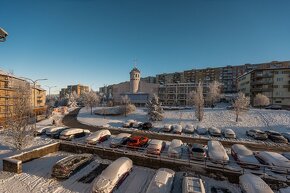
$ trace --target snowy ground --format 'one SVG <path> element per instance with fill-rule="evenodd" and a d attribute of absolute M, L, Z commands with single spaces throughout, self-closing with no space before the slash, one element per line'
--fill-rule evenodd
<path fill-rule="evenodd" d="M 235 122 L 235 117 L 234 112 L 230 110 L 226 110 L 223 106 L 219 108 L 213 108 L 215 109 L 207 108 L 205 109 L 205 113 L 204 120 L 200 123 L 195 119 L 193 110 L 183 110 L 165 111 L 164 116 L 165 117 L 163 121 L 155 123 L 152 131 L 161 132 L 162 130 L 161 128 L 166 124 L 180 124 L 183 126 L 187 124 L 200 125 L 205 127 L 209 127 L 213 126 L 217 127 L 221 129 L 225 129 L 229 128 L 234 130 L 239 140 L 245 140 L 250 141 L 254 140 L 246 136 L 246 131 L 250 129 L 273 130 L 280 132 L 290 132 L 290 111 L 282 110 L 251 109 L 247 112 L 242 114 L 239 119 L 239 122 Z M 77 118 L 79 122 L 89 125 L 96 126 L 101 126 L 108 125 L 112 127 L 121 127 L 123 122 L 125 122 L 130 119 L 132 119 L 143 122 L 148 121 L 148 118 L 146 114 L 146 109 L 142 108 L 138 108 L 135 112 L 127 116 L 108 116 L 104 117 L 99 115 L 91 115 L 89 110 L 85 108 L 82 108 L 79 113 Z M 100 106 L 95 109 L 101 108 Z M 182 135 L 188 135 L 187 133 Z M 196 133 L 194 136 L 198 136 Z M 211 137 L 207 135 L 206 137 Z"/>

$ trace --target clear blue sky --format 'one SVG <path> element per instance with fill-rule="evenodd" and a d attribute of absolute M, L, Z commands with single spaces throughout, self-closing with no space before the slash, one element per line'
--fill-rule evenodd
<path fill-rule="evenodd" d="M 13 70 L 16 75 L 29 77 L 33 79 L 42 78 L 50 79 L 42 84 L 57 85 L 58 89 L 67 85 L 79 83 L 90 85 L 95 89 L 105 84 L 117 83 L 129 79 L 129 72 L 133 65 L 134 58 L 138 59 L 137 67 L 142 71 L 142 76 L 154 75 L 159 73 L 181 71 L 188 69 L 229 65 L 237 65 L 247 63 L 258 63 L 276 60 L 290 60 L 290 0 L 262 0 L 258 1 L 250 0 L 174 0 L 68 0 L 0 0 L 0 24 L 9 34 L 7 41 L 0 44 L 0 67 L 6 70 Z"/>

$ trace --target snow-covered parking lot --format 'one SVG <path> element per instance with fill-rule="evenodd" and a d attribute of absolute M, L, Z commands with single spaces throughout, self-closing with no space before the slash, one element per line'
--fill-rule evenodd
<path fill-rule="evenodd" d="M 19 174 L 14 174 L 1 171 L 0 174 L 0 193 L 38 193 L 42 192 L 49 193 L 90 193 L 94 177 L 95 177 L 112 162 L 110 161 L 101 159 L 96 156 L 92 162 L 77 172 L 68 179 L 66 180 L 57 180 L 51 177 L 52 166 L 59 160 L 71 154 L 66 152 L 56 152 L 43 157 L 23 164 L 23 173 Z M 118 188 L 114 190 L 114 193 L 145 193 L 150 182 L 155 174 L 156 170 L 137 166 L 134 166 L 128 177 L 122 183 Z M 213 188 L 219 188 L 227 190 L 232 193 L 241 193 L 240 189 L 238 185 L 229 183 L 227 180 L 220 181 L 207 177 L 199 176 L 206 181 L 205 186 L 208 193 L 211 193 Z M 172 193 L 180 193 L 182 185 L 182 179 L 185 173 L 179 171 L 175 176 Z M 194 175 L 192 172 L 185 175 Z"/>
<path fill-rule="evenodd" d="M 187 124 L 193 124 L 194 126 L 211 127 L 216 127 L 222 130 L 227 129 L 232 129 L 236 133 L 237 139 L 227 139 L 223 137 L 218 138 L 221 140 L 246 141 L 253 141 L 260 142 L 246 135 L 246 131 L 253 129 L 260 129 L 264 131 L 270 130 L 274 130 L 278 132 L 290 132 L 290 111 L 282 110 L 251 109 L 247 112 L 240 115 L 239 122 L 235 122 L 235 115 L 231 110 L 227 110 L 223 107 L 218 107 L 213 109 L 207 107 L 205 110 L 204 120 L 202 122 L 198 122 L 194 116 L 194 110 L 190 109 L 182 110 L 165 111 L 163 121 L 155 122 L 151 131 L 156 132 L 163 132 L 162 129 L 165 124 L 181 124 L 183 127 Z M 122 124 L 128 120 L 136 120 L 142 122 L 148 121 L 146 109 L 142 108 L 138 108 L 134 113 L 128 115 L 127 117 L 123 116 L 109 116 L 91 115 L 89 110 L 83 107 L 79 112 L 77 119 L 81 123 L 94 126 L 107 126 L 120 128 L 121 130 Z M 211 139 L 212 137 L 208 135 L 188 134 L 182 133 L 182 135 L 207 138 Z M 266 143 L 274 143 L 269 139 L 263 142 Z M 101 107 L 96 107 L 96 109 L 103 108 Z M 123 128 L 122 129 L 124 131 L 127 129 Z M 133 127 L 128 129 L 134 129 Z"/>

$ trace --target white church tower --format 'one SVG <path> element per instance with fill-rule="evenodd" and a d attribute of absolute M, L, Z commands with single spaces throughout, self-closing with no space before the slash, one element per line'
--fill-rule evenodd
<path fill-rule="evenodd" d="M 140 71 L 135 67 L 131 70 L 130 75 L 130 92 L 135 94 L 136 93 L 137 93 L 139 89 L 140 77 Z"/>

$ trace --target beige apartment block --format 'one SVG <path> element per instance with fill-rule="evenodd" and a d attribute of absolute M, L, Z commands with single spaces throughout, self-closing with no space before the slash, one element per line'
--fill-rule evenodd
<path fill-rule="evenodd" d="M 60 98 L 64 98 L 67 95 L 71 94 L 75 92 L 78 96 L 81 96 L 83 93 L 88 92 L 89 92 L 90 88 L 89 90 L 89 86 L 81 85 L 82 84 L 79 84 L 75 85 L 68 85 L 67 88 L 62 88 L 60 92 Z"/>
<path fill-rule="evenodd" d="M 35 98 L 34 95 L 34 91 L 33 86 L 32 86 L 25 80 L 17 77 L 11 74 L 7 73 L 3 71 L 0 71 L 0 126 L 4 124 L 5 121 L 10 114 L 13 110 L 13 98 L 15 97 L 15 93 L 20 86 L 31 86 L 31 94 L 30 98 L 31 102 L 31 106 L 34 107 L 34 101 L 35 103 L 35 107 L 34 112 L 35 110 L 36 114 L 40 114 L 46 111 L 45 100 L 46 102 L 46 91 L 38 87 L 35 90 Z"/>
<path fill-rule="evenodd" d="M 187 106 L 192 105 L 192 102 L 190 97 L 190 93 L 196 89 L 198 85 L 198 83 L 170 83 L 172 84 L 168 84 L 160 85 L 159 88 L 158 95 L 163 105 L 168 106 Z M 208 84 L 204 83 L 203 85 L 204 89 L 204 95 L 206 98 L 206 94 L 208 90 Z"/>
<path fill-rule="evenodd" d="M 256 69 L 249 72 L 243 75 L 238 78 L 238 83 L 239 91 L 243 92 L 253 100 L 254 97 L 259 93 L 260 93 L 269 97 L 271 104 L 279 105 L 284 106 L 290 106 L 290 68 L 274 68 L 270 69 Z"/>

